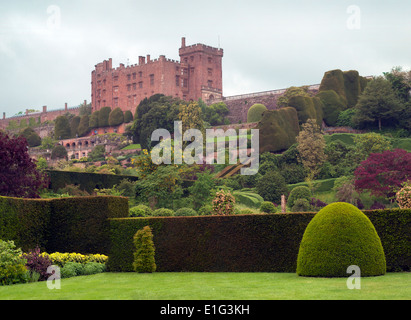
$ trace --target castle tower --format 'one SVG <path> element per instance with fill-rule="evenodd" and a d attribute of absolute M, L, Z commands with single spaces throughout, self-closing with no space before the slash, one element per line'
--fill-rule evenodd
<path fill-rule="evenodd" d="M 179 50 L 180 59 L 180 63 L 187 65 L 188 87 L 188 92 L 187 99 L 197 100 L 201 97 L 203 101 L 210 102 L 214 99 L 222 98 L 222 64 L 223 50 L 218 48 L 211 47 L 203 44 L 198 44 L 187 46 L 185 38 L 183 36 L 181 47 Z"/>

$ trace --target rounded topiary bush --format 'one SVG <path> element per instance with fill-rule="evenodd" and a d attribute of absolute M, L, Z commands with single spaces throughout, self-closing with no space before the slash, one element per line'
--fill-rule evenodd
<path fill-rule="evenodd" d="M 275 213 L 277 209 L 273 203 L 269 201 L 265 201 L 261 204 L 260 209 L 260 211 L 266 213 Z"/>
<path fill-rule="evenodd" d="M 175 212 L 173 210 L 166 208 L 161 208 L 154 210 L 152 215 L 155 216 L 175 216 Z"/>
<path fill-rule="evenodd" d="M 295 204 L 295 202 L 299 199 L 305 199 L 309 202 L 310 201 L 312 196 L 311 192 L 309 188 L 305 186 L 298 186 L 294 188 L 293 188 L 290 193 L 288 199 L 288 205 L 291 209 Z"/>
<path fill-rule="evenodd" d="M 385 274 L 386 270 L 386 260 L 381 241 L 373 225 L 367 216 L 354 206 L 350 204 L 341 202 L 337 202 L 329 205 L 320 210 L 309 223 L 304 233 L 300 246 L 297 261 L 297 274 L 301 276 L 328 277 L 347 277 L 347 268 L 352 265 L 358 266 L 361 271 L 361 276 L 376 276 Z"/>
<path fill-rule="evenodd" d="M 194 209 L 186 207 L 184 207 L 177 210 L 176 209 L 175 216 L 196 216 L 197 214 L 197 213 Z"/>
<path fill-rule="evenodd" d="M 251 106 L 247 113 L 247 122 L 257 122 L 261 120 L 263 112 L 267 110 L 266 106 L 262 104 L 255 104 Z"/>

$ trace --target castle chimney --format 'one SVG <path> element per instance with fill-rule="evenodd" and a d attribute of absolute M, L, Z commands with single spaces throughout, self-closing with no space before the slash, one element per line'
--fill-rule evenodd
<path fill-rule="evenodd" d="M 87 105 L 87 100 L 84 100 L 84 105 Z"/>
<path fill-rule="evenodd" d="M 47 111 L 47 106 L 43 106 L 43 113 L 46 113 Z"/>
<path fill-rule="evenodd" d="M 65 103 L 65 111 L 69 110 L 68 109 L 68 105 L 69 104 Z"/>
<path fill-rule="evenodd" d="M 186 47 L 186 41 L 185 37 L 182 37 L 182 42 L 181 47 L 184 48 Z"/>
<path fill-rule="evenodd" d="M 145 64 L 145 57 L 141 56 L 139 56 L 139 65 L 141 65 Z"/>
<path fill-rule="evenodd" d="M 147 55 L 147 62 L 148 64 L 151 60 L 150 59 L 150 55 Z"/>
<path fill-rule="evenodd" d="M 29 113 L 28 109 L 27 108 L 25 114 L 28 115 Z"/>
<path fill-rule="evenodd" d="M 6 119 L 6 114 L 7 113 L 3 112 L 3 120 Z"/>

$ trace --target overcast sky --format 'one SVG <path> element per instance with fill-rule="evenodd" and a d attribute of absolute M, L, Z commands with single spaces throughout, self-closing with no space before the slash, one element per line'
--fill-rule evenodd
<path fill-rule="evenodd" d="M 113 58 L 113 68 L 122 63 L 138 63 L 138 56 L 150 54 L 153 59 L 162 54 L 171 59 L 179 60 L 178 51 L 181 44 L 181 37 L 186 37 L 187 45 L 202 43 L 224 49 L 223 66 L 223 95 L 228 96 L 319 83 L 325 71 L 334 69 L 349 70 L 358 70 L 362 76 L 379 75 L 395 66 L 409 70 L 411 65 L 411 1 L 351 0 L 252 0 L 210 0 L 206 1 L 190 0 L 110 0 L 69 0 L 36 1 L 32 0 L 0 1 L 0 114 L 5 111 L 8 117 L 31 108 L 39 110 L 46 104 L 49 110 L 63 108 L 66 101 L 70 107 L 91 100 L 91 72 L 96 64 L 108 58 Z"/>

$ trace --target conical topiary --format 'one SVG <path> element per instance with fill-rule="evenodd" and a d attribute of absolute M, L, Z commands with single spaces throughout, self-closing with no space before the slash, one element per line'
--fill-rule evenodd
<path fill-rule="evenodd" d="M 133 240 L 136 250 L 134 254 L 134 258 L 133 267 L 134 271 L 142 273 L 150 273 L 155 272 L 156 268 L 155 259 L 155 249 L 153 241 L 153 236 L 151 228 L 147 226 L 142 229 L 137 231 L 137 232 L 134 236 Z"/>
<path fill-rule="evenodd" d="M 360 268 L 361 276 L 376 276 L 385 274 L 386 270 L 386 260 L 381 241 L 373 225 L 367 216 L 354 206 L 347 203 L 339 202 L 330 204 L 319 211 L 309 223 L 304 233 L 300 246 L 297 261 L 297 274 L 301 276 L 328 277 L 348 277 L 347 268 L 352 265 Z"/>

